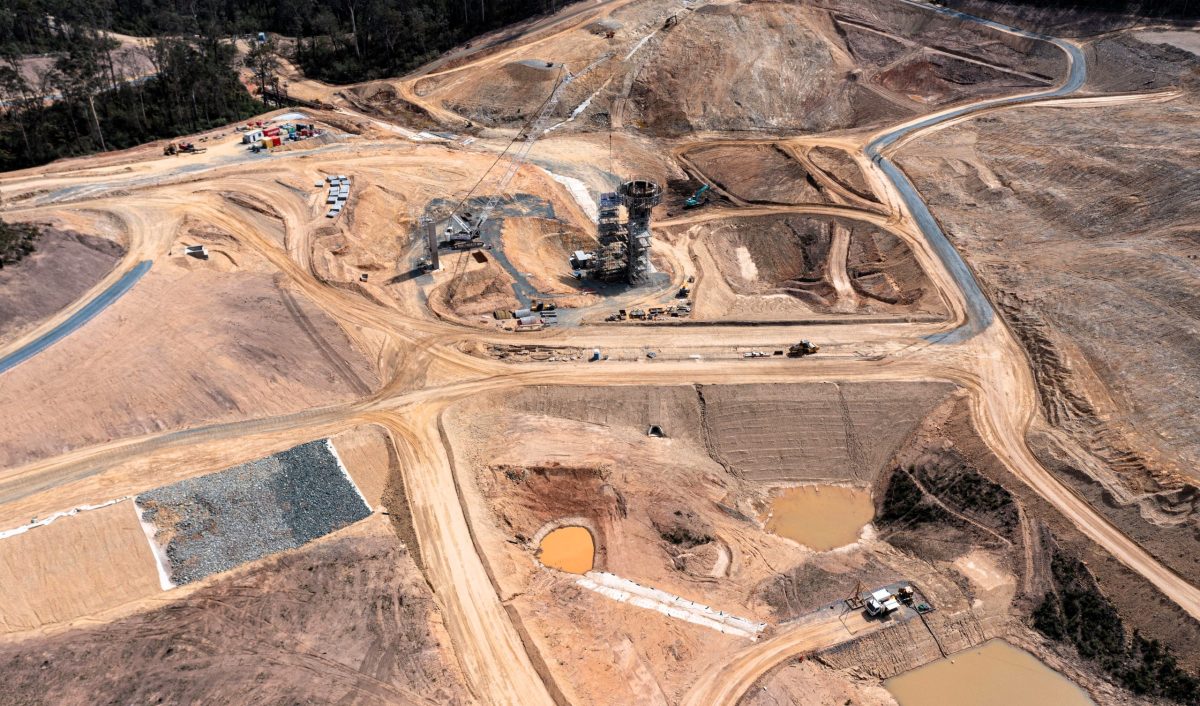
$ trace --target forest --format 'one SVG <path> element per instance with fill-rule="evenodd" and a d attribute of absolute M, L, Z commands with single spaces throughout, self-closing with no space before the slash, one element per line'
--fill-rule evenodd
<path fill-rule="evenodd" d="M 59 158 L 128 147 L 148 141 L 188 134 L 237 121 L 266 110 L 241 84 L 236 74 L 241 64 L 269 66 L 272 59 L 257 51 L 240 58 L 233 42 L 265 32 L 294 38 L 285 53 L 307 76 L 336 84 L 400 75 L 480 33 L 561 7 L 561 0 L 350 0 L 245 3 L 229 0 L 8 0 L 0 8 L 0 171 L 33 166 Z M 151 70 L 138 75 L 125 66 L 111 33 L 152 38 L 143 52 Z M 43 54 L 47 60 L 32 72 L 21 59 Z"/>

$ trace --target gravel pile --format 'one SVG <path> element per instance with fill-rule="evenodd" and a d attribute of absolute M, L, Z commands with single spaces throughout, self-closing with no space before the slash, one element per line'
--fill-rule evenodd
<path fill-rule="evenodd" d="M 326 441 L 320 440 L 301 445 L 269 457 L 151 491 L 136 498 L 146 521 L 155 524 L 157 541 L 165 544 L 174 583 L 184 584 L 311 541 L 368 516 L 370 511 L 340 468 Z"/>

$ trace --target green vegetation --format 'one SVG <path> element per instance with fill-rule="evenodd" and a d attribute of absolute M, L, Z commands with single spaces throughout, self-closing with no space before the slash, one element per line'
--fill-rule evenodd
<path fill-rule="evenodd" d="M 1168 699 L 1183 704 L 1200 704 L 1200 680 L 1179 668 L 1173 655 L 1156 640 L 1148 640 L 1135 632 L 1131 641 L 1126 639 L 1126 632 L 1119 614 L 1102 594 L 1086 566 L 1078 559 L 1056 552 L 1052 560 L 1052 574 L 1056 590 L 1047 593 L 1032 615 L 1033 627 L 1051 639 L 1072 644 L 1081 656 L 1096 663 L 1121 684 L 1135 693 Z"/>
<path fill-rule="evenodd" d="M 922 487 L 948 508 L 1002 533 L 1014 529 L 1018 521 L 1016 507 L 1010 494 L 1001 486 L 989 480 L 955 454 L 936 461 L 894 470 L 875 524 L 896 529 L 913 528 L 924 524 L 941 523 L 959 526 L 967 524 L 951 514 L 922 492 Z"/>
<path fill-rule="evenodd" d="M 338 84 L 402 74 L 480 33 L 562 6 L 562 0 L 300 0 L 247 3 L 233 0 L 10 0 L 0 4 L 0 171 L 37 165 L 58 158 L 132 146 L 151 140 L 187 134 L 244 119 L 265 109 L 239 84 L 234 38 L 272 32 L 297 39 L 287 53 L 308 76 Z M 149 53 L 151 76 L 124 76 L 111 32 L 156 38 Z M 277 61 L 274 41 L 263 47 L 254 42 L 245 63 L 255 72 L 260 89 L 272 87 Z M 51 52 L 51 69 L 23 70 L 20 59 L 26 55 Z"/>
<path fill-rule="evenodd" d="M 115 41 L 87 28 L 66 31 L 71 40 L 36 87 L 30 84 L 11 55 L 0 69 L 0 100 L 4 101 L 0 126 L 0 171 L 37 165 L 54 159 L 128 147 L 151 140 L 191 133 L 237 121 L 262 111 L 262 104 L 251 98 L 237 78 L 234 66 L 236 51 L 231 43 L 213 38 L 185 39 L 162 38 L 155 41 L 148 56 L 158 73 L 137 82 L 122 78 L 114 62 Z"/>
<path fill-rule="evenodd" d="M 41 230 L 35 225 L 31 223 L 10 223 L 0 220 L 0 270 L 6 265 L 14 264 L 36 250 L 36 242 L 41 235 Z"/>

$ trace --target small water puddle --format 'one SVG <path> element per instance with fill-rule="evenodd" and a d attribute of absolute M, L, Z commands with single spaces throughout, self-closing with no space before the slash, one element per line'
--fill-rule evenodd
<path fill-rule="evenodd" d="M 992 640 L 978 647 L 954 655 L 885 681 L 884 685 L 901 706 L 1013 706 L 1017 704 L 1053 704 L 1057 706 L 1094 706 L 1094 702 L 1077 686 L 1030 654 L 1001 640 Z"/>
<path fill-rule="evenodd" d="M 838 486 L 801 486 L 782 490 L 773 496 L 770 507 L 771 514 L 766 524 L 767 530 L 819 551 L 823 551 L 851 544 L 857 541 L 860 531 L 874 516 L 874 508 L 869 492 Z"/>
<path fill-rule="evenodd" d="M 544 537 L 539 545 L 538 558 L 542 564 L 562 571 L 579 574 L 584 574 L 592 569 L 594 554 L 594 546 L 591 533 L 585 527 L 569 526 L 553 530 Z"/>

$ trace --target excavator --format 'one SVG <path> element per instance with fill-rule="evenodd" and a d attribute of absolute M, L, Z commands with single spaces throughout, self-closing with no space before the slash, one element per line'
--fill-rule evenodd
<path fill-rule="evenodd" d="M 707 193 L 710 189 L 710 185 L 704 184 L 691 196 L 685 201 L 684 208 L 687 209 L 695 208 L 707 203 L 708 198 Z"/>
<path fill-rule="evenodd" d="M 792 358 L 798 358 L 816 354 L 820 350 L 819 346 L 807 340 L 803 340 L 798 343 L 790 346 L 787 352 L 787 357 Z"/>

